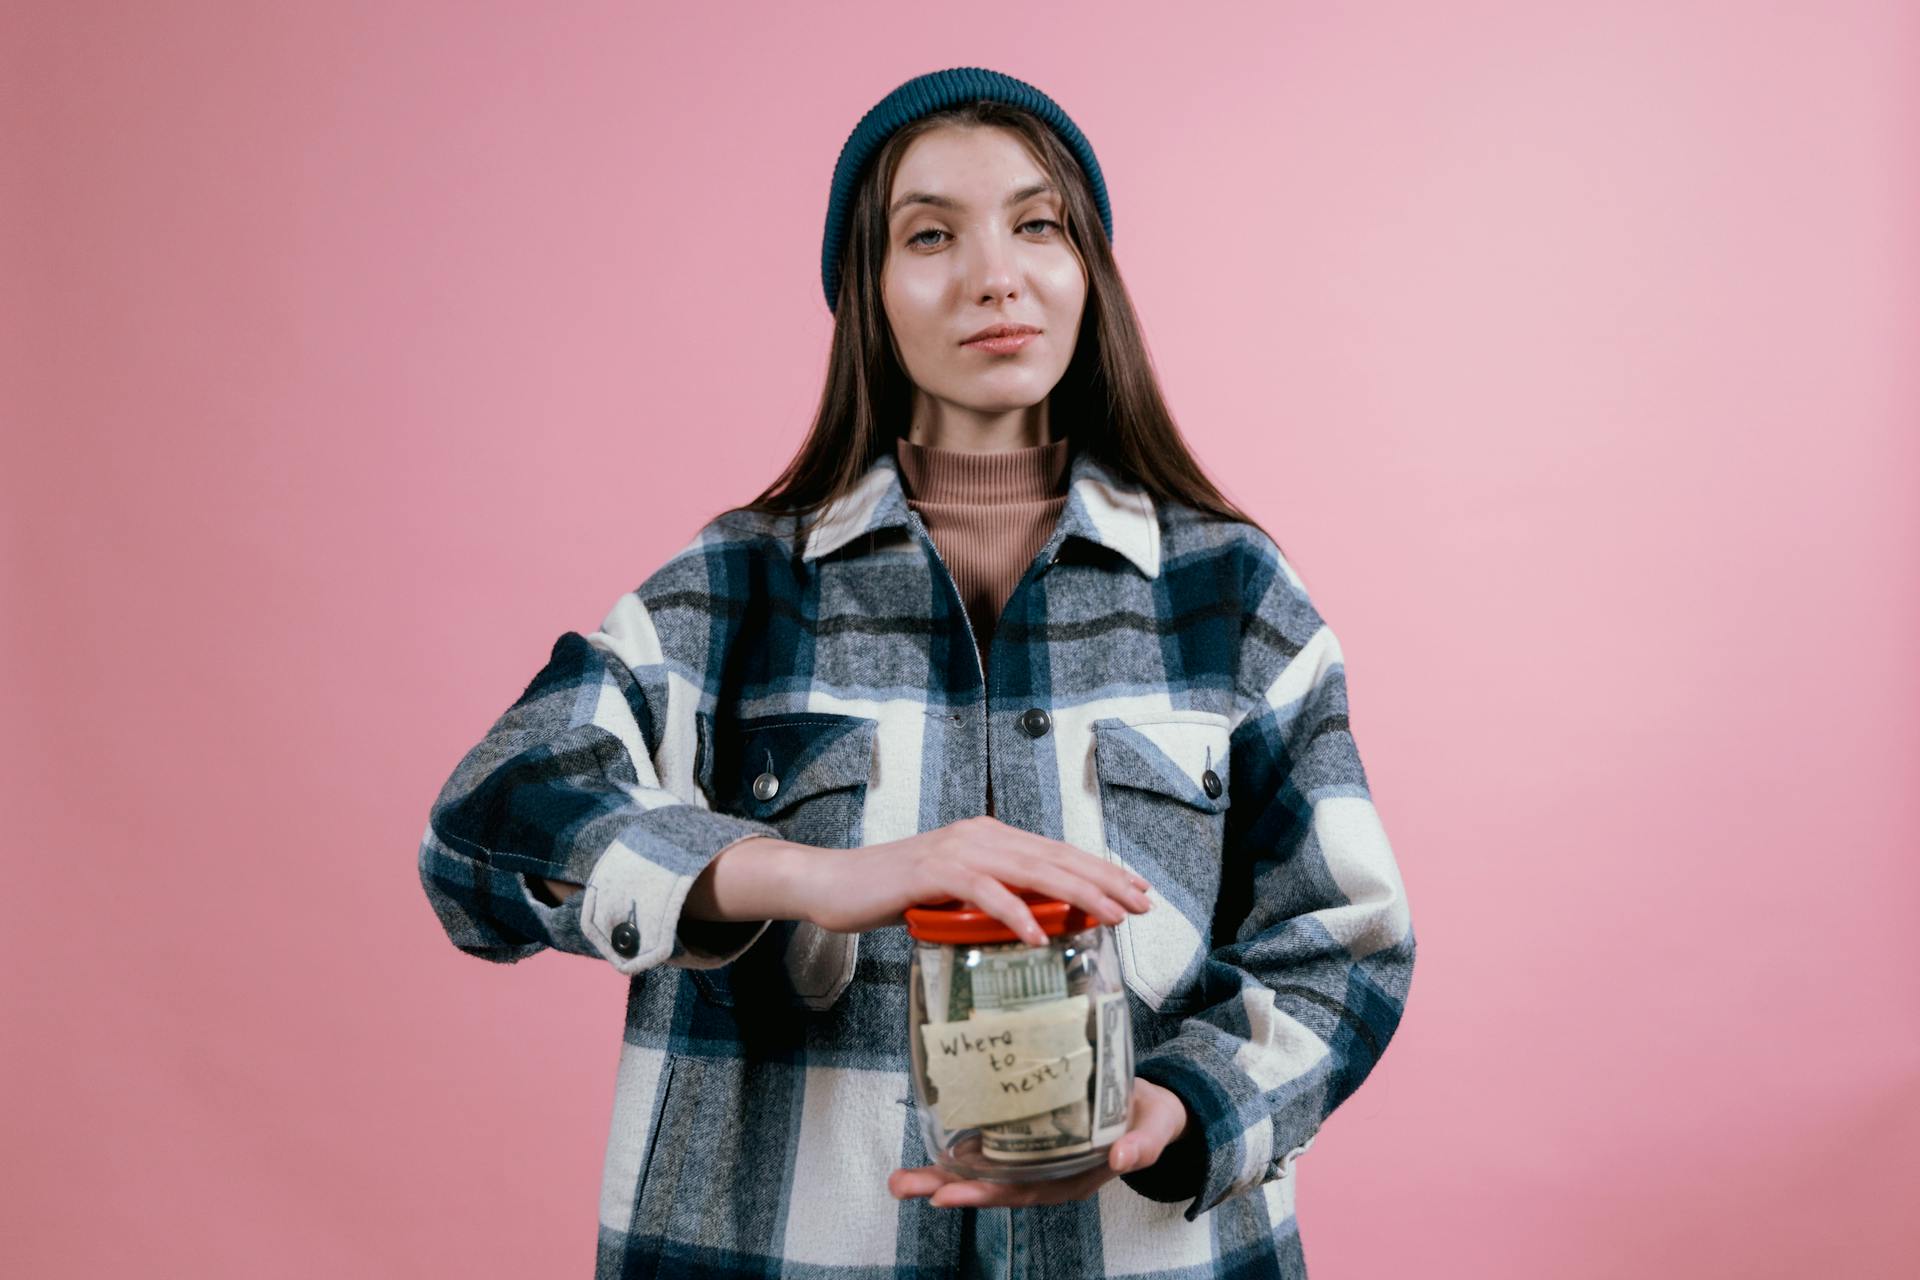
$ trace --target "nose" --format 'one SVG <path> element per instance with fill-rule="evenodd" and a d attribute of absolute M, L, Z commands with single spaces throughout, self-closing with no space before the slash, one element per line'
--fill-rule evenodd
<path fill-rule="evenodd" d="M 990 302 L 1011 294 L 1015 287 L 1014 256 L 1006 239 L 1000 235 L 991 234 L 972 238 L 975 248 L 970 265 L 972 276 L 972 293 L 980 302 Z"/>

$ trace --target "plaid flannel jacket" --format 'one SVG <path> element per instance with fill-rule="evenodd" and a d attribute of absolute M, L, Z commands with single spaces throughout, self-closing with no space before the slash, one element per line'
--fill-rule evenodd
<path fill-rule="evenodd" d="M 1305 1275 L 1295 1204 L 1296 1159 L 1377 1062 L 1402 1017 L 1416 950 L 1404 888 L 1353 742 L 1341 648 L 1278 547 L 1254 527 L 1160 502 L 1086 453 L 1075 453 L 1064 514 L 1012 595 L 992 640 L 987 686 L 957 592 L 885 452 L 855 489 L 816 520 L 724 513 L 613 608 L 592 634 L 564 633 L 526 689 L 459 763 L 433 804 L 418 855 L 422 885 L 444 931 L 462 953 L 507 963 L 553 948 L 606 962 L 630 980 L 599 1214 L 598 1276 L 946 1277 L 974 1273 L 983 1237 L 996 1232 L 1020 1276 Z M 941 1209 L 888 1194 L 890 1171 L 929 1163 L 910 1101 L 905 998 L 909 942 L 900 925 L 850 936 L 792 920 L 728 925 L 681 918 L 690 884 L 721 851 L 758 833 L 840 849 L 892 841 L 984 812 L 989 776 L 997 818 L 1120 862 L 1152 882 L 1153 909 L 1116 927 L 1135 1031 L 1136 1072 L 1182 1097 L 1194 1119 L 1181 1151 L 1076 1203 L 1015 1209 Z M 556 908 L 528 891 L 537 875 L 586 886 Z M 766 800 L 751 785 L 765 771 L 780 781 Z"/>

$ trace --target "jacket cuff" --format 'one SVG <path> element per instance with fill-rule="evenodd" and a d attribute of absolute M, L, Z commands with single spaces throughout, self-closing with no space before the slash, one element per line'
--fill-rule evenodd
<path fill-rule="evenodd" d="M 666 963 L 686 968 L 703 969 L 719 968 L 739 958 L 769 929 L 772 920 L 748 921 L 713 921 L 690 919 L 683 915 L 678 924 L 676 952 Z"/>
<path fill-rule="evenodd" d="M 682 920 L 684 901 L 693 884 L 719 854 L 738 841 L 757 835 L 779 835 L 772 826 L 689 805 L 671 805 L 639 814 L 614 841 L 596 855 L 589 869 L 519 867 L 521 892 L 551 947 L 605 958 L 618 971 L 632 976 L 664 963 L 689 968 L 715 968 L 733 961 L 756 941 L 770 922 L 718 922 Z M 584 887 L 556 907 L 543 903 L 527 883 L 529 873 L 581 883 Z"/>
<path fill-rule="evenodd" d="M 535 877 L 533 873 L 521 873 L 517 877 L 528 910 L 536 923 L 535 933 L 538 941 L 555 949 L 598 958 L 601 954 L 580 929 L 579 913 L 584 890 L 571 894 L 557 904 L 548 904 L 531 882 Z"/>
<path fill-rule="evenodd" d="M 718 968 L 735 960 L 760 939 L 772 921 L 711 921 L 691 919 L 682 915 L 678 928 L 679 953 L 666 962 L 690 968 Z M 602 954 L 581 930 L 578 914 L 585 887 L 556 902 L 548 902 L 544 886 L 535 885 L 536 876 L 523 873 L 521 881 L 527 907 L 539 923 L 538 936 L 545 946 L 598 958 Z"/>
<path fill-rule="evenodd" d="M 1189 1127 L 1180 1142 L 1192 1141 L 1191 1153 L 1174 1153 L 1176 1163 L 1158 1179 L 1153 1176 L 1155 1165 L 1131 1174 L 1120 1175 L 1137 1191 L 1154 1199 L 1178 1200 L 1180 1191 L 1194 1198 L 1183 1214 L 1189 1222 L 1229 1199 L 1289 1174 L 1297 1157 L 1312 1145 L 1314 1134 L 1306 1134 L 1283 1154 L 1276 1149 L 1277 1117 L 1253 1081 L 1212 1043 L 1199 1037 L 1177 1036 L 1142 1055 L 1135 1065 L 1135 1075 L 1175 1092 L 1189 1108 Z"/>
<path fill-rule="evenodd" d="M 1196 1198 L 1201 1192 L 1207 1170 L 1207 1152 L 1202 1129 L 1192 1106 L 1188 1103 L 1189 1122 L 1180 1137 L 1166 1147 L 1154 1164 L 1119 1175 L 1124 1183 L 1139 1195 L 1158 1202 L 1173 1203 Z"/>

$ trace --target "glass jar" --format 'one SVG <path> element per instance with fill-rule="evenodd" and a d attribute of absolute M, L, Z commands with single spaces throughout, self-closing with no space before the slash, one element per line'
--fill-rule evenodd
<path fill-rule="evenodd" d="M 1081 910 L 1045 896 L 1021 891 L 1048 941 L 1031 946 L 986 912 L 959 902 L 915 906 L 904 913 L 912 944 L 909 978 L 909 1039 L 915 1099 L 925 1144 L 937 1165 L 963 1177 L 1001 1182 L 1029 1182 L 1070 1175 L 1105 1163 L 1112 1143 L 1128 1129 L 1133 1081 L 1131 1020 L 1112 930 Z"/>

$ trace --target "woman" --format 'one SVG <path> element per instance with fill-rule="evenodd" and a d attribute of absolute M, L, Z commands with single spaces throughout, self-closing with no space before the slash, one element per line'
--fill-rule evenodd
<path fill-rule="evenodd" d="M 1110 208 L 1092 147 L 1059 107 L 1029 84 L 974 67 L 911 79 L 865 115 L 840 155 L 827 222 L 822 277 L 836 321 L 828 379 L 812 432 L 783 474 L 751 503 L 722 513 L 584 636 L 567 631 L 526 690 L 460 763 L 434 803 L 419 855 L 427 896 L 460 950 L 507 963 L 551 947 L 605 960 L 630 979 L 611 1139 L 605 1157 L 597 1275 L 1047 1275 L 1304 1274 L 1292 1169 L 1326 1117 L 1368 1074 L 1400 1021 L 1415 953 L 1405 894 L 1349 731 L 1342 651 L 1274 541 L 1216 492 L 1184 446 L 1162 401 L 1109 248 Z M 930 1164 L 909 1102 L 904 908 L 943 897 L 965 898 L 1035 941 L 1038 929 L 1016 887 L 1064 899 L 1115 925 L 1135 1028 L 1136 1112 L 1105 1167 L 1055 1182 L 1012 1186 L 960 1180 Z"/>

